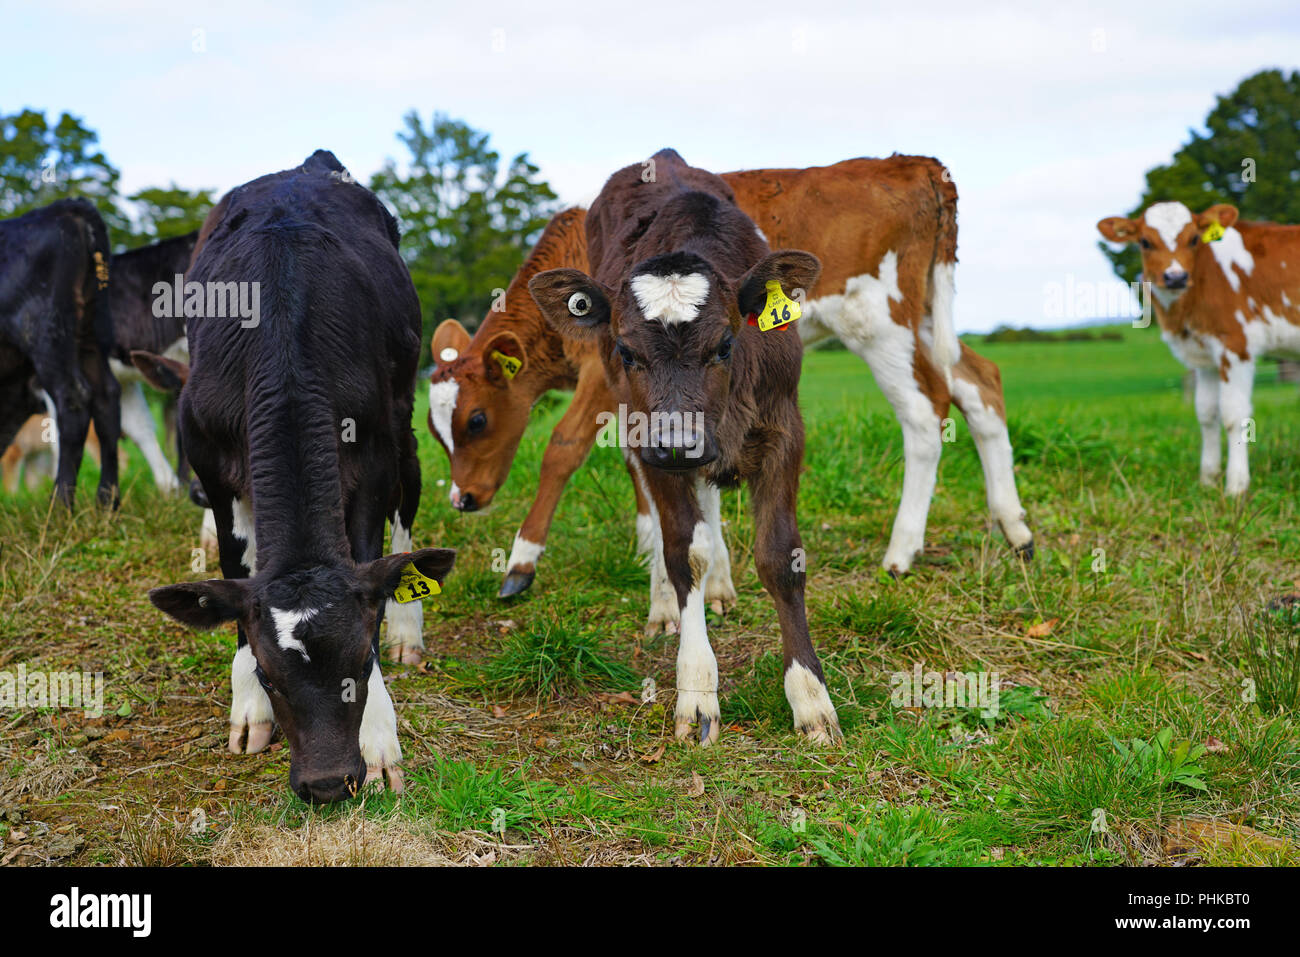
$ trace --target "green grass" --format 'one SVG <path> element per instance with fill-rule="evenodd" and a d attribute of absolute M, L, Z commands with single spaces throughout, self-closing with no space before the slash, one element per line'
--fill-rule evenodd
<path fill-rule="evenodd" d="M 1124 342 L 974 345 L 1003 369 L 1020 490 L 1038 546 L 1035 561 L 1022 565 L 988 523 L 980 465 L 963 424 L 944 453 L 923 556 L 908 579 L 893 582 L 878 572 L 902 485 L 901 433 L 864 363 L 843 350 L 808 354 L 800 393 L 809 435 L 799 505 L 809 571 L 808 619 L 847 738 L 841 747 L 814 749 L 795 736 L 781 683 L 780 639 L 774 610 L 756 578 L 745 492 L 724 493 L 723 509 L 740 603 L 724 619 L 709 615 L 725 726 L 718 746 L 705 750 L 673 740 L 674 636 L 642 637 L 649 581 L 634 552 L 631 493 L 618 450 L 597 448 L 567 488 L 532 590 L 508 603 L 496 599 L 499 560 L 528 508 L 550 429 L 567 406 L 567 396 L 539 402 L 507 484 L 487 513 L 463 516 L 447 507 L 447 458 L 424 431 L 423 389 L 415 416 L 425 483 L 415 542 L 458 548 L 457 566 L 436 606 L 426 607 L 426 668 L 385 668 L 397 707 L 408 785 L 400 797 L 369 786 L 362 806 L 309 810 L 287 791 L 287 751 L 237 758 L 224 754 L 233 630 L 194 634 L 166 620 L 147 603 L 148 587 L 202 577 L 190 568 L 199 515 L 188 503 L 158 499 L 134 450 L 119 515 L 92 509 L 95 473 L 83 469 L 76 515 L 49 510 L 43 492 L 0 502 L 0 671 L 20 664 L 105 672 L 105 718 L 89 722 L 80 712 L 0 713 L 0 829 L 85 836 L 74 862 L 206 861 L 222 841 L 272 830 L 287 834 L 355 816 L 439 845 L 450 857 L 511 863 L 728 863 L 844 865 L 1243 863 L 1257 859 L 1237 846 L 1175 849 L 1168 836 L 1179 820 L 1224 821 L 1268 842 L 1268 860 L 1295 863 L 1300 833 L 1299 651 L 1291 613 L 1269 604 L 1300 589 L 1300 395 L 1260 372 L 1250 495 L 1236 502 L 1198 484 L 1199 428 L 1182 391 L 1182 371 L 1153 330 L 1124 329 Z M 891 677 L 920 665 L 928 672 L 996 672 L 1004 683 L 996 719 L 973 707 L 899 709 L 891 700 Z M 200 810 L 208 826 L 180 843 L 159 840 L 156 821 L 186 822 Z"/>

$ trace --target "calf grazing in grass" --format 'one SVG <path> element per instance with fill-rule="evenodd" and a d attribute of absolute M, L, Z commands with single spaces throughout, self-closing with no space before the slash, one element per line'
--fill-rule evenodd
<path fill-rule="evenodd" d="M 175 308 L 170 293 L 160 300 L 160 287 L 172 288 L 176 276 L 186 272 L 195 246 L 197 231 L 114 255 L 111 264 L 112 279 L 109 290 L 114 324 L 114 346 L 110 358 L 110 366 L 121 387 L 121 423 L 123 433 L 139 447 L 151 471 L 155 485 L 162 491 L 173 492 L 180 488 L 180 481 L 158 442 L 155 423 L 141 386 L 141 374 L 130 358 L 134 351 L 154 353 L 182 362 L 189 359 L 183 308 Z M 178 438 L 178 468 L 183 475 L 187 470 Z"/>
<path fill-rule="evenodd" d="M 716 743 L 720 730 L 716 659 L 706 636 L 706 582 L 728 558 L 722 538 L 719 487 L 748 482 L 756 517 L 756 571 L 776 603 L 784 645 L 785 688 L 797 729 L 818 742 L 839 737 L 839 726 L 809 634 L 804 604 L 804 560 L 794 511 L 805 436 L 796 398 L 803 346 L 787 328 L 760 331 L 755 319 L 782 297 L 813 288 L 820 268 L 815 257 L 797 250 L 771 251 L 720 178 L 687 165 L 674 151 L 658 152 L 654 182 L 642 182 L 642 165 L 629 166 L 610 177 L 588 215 L 588 255 L 595 277 L 575 269 L 550 270 L 534 276 L 528 287 L 542 312 L 566 338 L 596 341 L 614 399 L 650 429 L 647 439 L 627 457 L 644 482 L 659 531 L 661 561 L 676 598 L 681 625 L 677 670 L 676 735 L 686 738 L 697 721 L 701 744 Z"/>
<path fill-rule="evenodd" d="M 1032 557 L 1033 541 L 1017 491 L 998 366 L 957 341 L 952 331 L 953 280 L 956 255 L 956 189 L 942 165 L 929 157 L 895 156 L 884 159 L 857 158 L 821 168 L 756 170 L 721 174 L 741 210 L 751 217 L 772 244 L 813 252 L 824 265 L 816 295 L 806 303 L 798 334 L 808 342 L 835 335 L 867 363 L 904 429 L 903 495 L 882 565 L 894 575 L 906 574 L 922 545 L 940 455 L 942 425 L 954 403 L 966 418 L 983 466 L 990 512 L 1010 544 L 1024 557 Z M 531 586 L 564 485 L 585 459 L 599 432 L 598 412 L 616 410 L 596 347 L 590 342 L 565 339 L 547 325 L 523 289 L 534 274 L 555 267 L 587 269 L 585 209 L 557 213 L 507 290 L 500 310 L 489 310 L 473 339 L 455 319 L 441 323 L 434 336 L 430 428 L 451 457 L 452 505 L 466 512 L 488 505 L 506 478 L 534 402 L 549 389 L 574 390 L 574 400 L 552 434 L 543 459 L 535 499 L 515 539 L 500 596 L 516 595 Z M 676 603 L 656 588 L 647 631 L 676 628 Z M 645 494 L 638 484 L 638 541 L 653 554 L 654 527 Z M 730 600 L 721 584 L 712 599 L 724 609 Z M 663 583 L 662 569 L 651 569 L 653 580 Z"/>
<path fill-rule="evenodd" d="M 118 492 L 119 387 L 107 364 L 113 344 L 113 322 L 108 293 L 110 251 L 106 228 L 94 206 L 84 199 L 62 200 L 0 224 L 0 449 L 6 449 L 30 416 L 42 411 L 56 422 L 58 431 L 56 497 L 71 508 L 89 426 L 93 418 L 102 451 L 98 491 L 99 503 L 116 505 Z"/>
<path fill-rule="evenodd" d="M 395 713 L 378 665 L 379 634 L 388 601 L 389 638 L 411 649 L 422 647 L 420 605 L 391 603 L 399 582 L 413 570 L 440 582 L 452 567 L 454 553 L 440 548 L 409 551 L 421 484 L 411 419 L 420 334 L 419 304 L 398 248 L 397 225 L 373 194 L 355 183 L 331 153 L 318 150 L 299 168 L 256 179 L 227 195 L 205 227 L 206 240 L 187 279 L 201 283 L 258 283 L 261 307 L 257 322 L 206 315 L 190 319 L 191 372 L 181 395 L 179 421 L 183 443 L 215 515 L 223 579 L 175 584 L 149 592 L 155 606 L 186 624 L 206 629 L 234 619 L 238 626 L 238 649 L 232 665 L 231 751 L 257 752 L 269 744 L 273 719 L 283 727 L 291 749 L 291 787 L 305 801 L 328 802 L 354 795 L 365 780 L 386 776 L 395 791 L 402 785 Z M 383 556 L 384 523 L 391 516 L 394 555 Z"/>
<path fill-rule="evenodd" d="M 1163 338 L 1174 354 L 1196 377 L 1195 407 L 1202 434 L 1200 477 L 1204 484 L 1217 485 L 1222 467 L 1221 429 L 1226 432 L 1228 451 L 1225 491 L 1229 496 L 1244 493 L 1249 485 L 1248 443 L 1254 441 L 1252 394 L 1257 361 L 1268 356 L 1300 357 L 1300 227 L 1238 220 L 1237 208 L 1219 203 L 1196 215 L 1180 202 L 1165 202 L 1152 205 L 1138 218 L 1108 217 L 1097 224 L 1102 236 L 1111 242 L 1140 244 L 1144 280 L 1151 284 L 1153 307 Z"/>

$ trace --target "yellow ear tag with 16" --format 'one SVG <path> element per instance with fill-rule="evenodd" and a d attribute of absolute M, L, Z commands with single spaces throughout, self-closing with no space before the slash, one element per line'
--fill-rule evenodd
<path fill-rule="evenodd" d="M 507 379 L 513 379 L 522 367 L 522 361 L 516 357 L 495 350 L 490 353 L 491 358 L 495 360 L 500 366 L 503 373 Z"/>
<path fill-rule="evenodd" d="M 400 581 L 394 593 L 393 600 L 403 604 L 420 600 L 440 594 L 441 589 L 437 581 L 427 577 L 420 572 L 414 564 L 408 564 L 402 573 Z"/>
<path fill-rule="evenodd" d="M 785 327 L 802 316 L 800 303 L 786 296 L 779 281 L 775 280 L 766 281 L 767 299 L 762 311 L 757 319 L 757 326 L 764 332 Z"/>
<path fill-rule="evenodd" d="M 1215 220 L 1206 228 L 1201 237 L 1202 241 L 1207 243 L 1220 240 L 1225 235 L 1226 229 Z"/>

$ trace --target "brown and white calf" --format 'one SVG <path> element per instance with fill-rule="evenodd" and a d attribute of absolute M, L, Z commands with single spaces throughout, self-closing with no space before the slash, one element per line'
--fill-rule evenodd
<path fill-rule="evenodd" d="M 1099 232 L 1110 242 L 1139 244 L 1145 281 L 1150 283 L 1154 311 L 1162 336 L 1178 360 L 1195 373 L 1195 406 L 1203 437 L 1199 476 L 1204 484 L 1217 484 L 1222 470 L 1221 428 L 1226 433 L 1228 454 L 1224 491 L 1231 496 L 1245 492 L 1249 485 L 1248 444 L 1253 441 L 1252 394 L 1257 362 L 1268 356 L 1300 357 L 1300 226 L 1240 221 L 1236 207 L 1219 203 L 1196 215 L 1180 202 L 1152 204 L 1138 218 L 1110 217 L 1098 222 Z"/>
<path fill-rule="evenodd" d="M 797 398 L 803 344 L 785 328 L 764 331 L 749 321 L 782 295 L 789 297 L 814 287 L 820 268 L 815 256 L 794 249 L 771 252 L 722 179 L 686 164 L 673 150 L 656 153 L 656 177 L 644 182 L 640 163 L 614 173 L 592 205 L 588 218 L 588 258 L 595 276 L 568 267 L 534 275 L 528 287 L 545 316 L 568 339 L 585 339 L 596 344 L 610 390 L 629 422 L 641 424 L 645 439 L 626 452 L 647 490 L 662 557 L 681 623 L 677 664 L 676 736 L 686 739 L 696 723 L 701 744 L 715 743 L 720 731 L 717 664 L 706 633 L 705 588 L 722 540 L 719 487 L 748 483 L 755 513 L 755 566 L 760 579 L 776 604 L 783 642 L 786 693 L 797 729 L 815 741 L 839 737 L 839 726 L 809 634 L 804 603 L 804 560 L 796 519 L 797 492 L 805 434 Z"/>
<path fill-rule="evenodd" d="M 952 403 L 965 415 L 984 468 L 989 508 L 1010 543 L 1024 556 L 1032 556 L 1032 539 L 1017 492 L 998 366 L 958 342 L 952 331 L 956 190 L 942 165 L 929 157 L 894 156 L 886 159 L 853 159 L 825 167 L 722 173 L 740 205 L 773 244 L 809 250 L 823 261 L 822 278 L 799 323 L 800 335 L 813 340 L 836 335 L 867 363 L 894 408 L 904 432 L 904 494 L 883 563 L 894 574 L 906 573 L 921 547 L 941 449 L 941 425 Z M 615 410 L 595 347 L 584 341 L 565 340 L 547 325 L 523 290 L 533 274 L 556 267 L 586 268 L 585 210 L 570 208 L 554 217 L 496 309 L 489 312 L 473 338 L 453 319 L 441 324 L 434 335 L 430 427 L 451 456 L 452 505 L 468 512 L 488 505 L 506 478 L 533 404 L 548 389 L 574 390 L 573 402 L 553 431 L 545 451 L 536 498 L 515 539 L 501 596 L 515 595 L 530 586 L 565 484 L 590 452 L 600 428 L 598 414 Z M 638 488 L 638 533 L 643 548 L 651 549 L 653 528 L 642 491 Z M 675 605 L 655 600 L 648 629 L 673 625 Z M 729 585 L 719 581 L 714 598 L 725 607 Z"/>

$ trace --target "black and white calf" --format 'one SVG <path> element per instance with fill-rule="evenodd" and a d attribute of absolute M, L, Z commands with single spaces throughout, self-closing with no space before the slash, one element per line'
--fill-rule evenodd
<path fill-rule="evenodd" d="M 330 152 L 317 151 L 296 169 L 262 177 L 234 190 L 214 210 L 187 280 L 201 283 L 257 283 L 261 306 L 257 322 L 207 316 L 189 319 L 191 368 L 180 402 L 179 424 L 185 448 L 215 514 L 223 578 L 155 588 L 149 596 L 161 610 L 194 627 L 210 628 L 230 619 L 238 623 L 238 649 L 232 665 L 231 751 L 255 752 L 267 746 L 275 720 L 284 730 L 291 749 L 291 788 L 306 801 L 328 802 L 354 795 L 365 779 L 386 776 L 394 791 L 402 787 L 395 712 L 379 669 L 379 633 L 387 602 L 390 639 L 422 647 L 420 604 L 392 605 L 395 588 L 411 568 L 439 582 L 452 567 L 454 551 L 408 548 L 421 486 L 411 416 L 420 337 L 420 308 L 406 267 L 399 255 L 396 223 L 373 194 L 356 183 Z M 391 516 L 394 554 L 383 557 L 383 533 Z"/>
<path fill-rule="evenodd" d="M 113 322 L 108 293 L 110 248 L 106 228 L 94 205 L 83 199 L 62 200 L 0 224 L 0 451 L 6 448 L 31 415 L 44 411 L 58 424 L 55 495 L 71 507 L 87 434 L 93 418 L 102 452 L 98 493 L 101 504 L 116 504 L 118 491 L 119 386 L 109 370 L 108 359 L 113 343 Z"/>
<path fill-rule="evenodd" d="M 172 287 L 176 278 L 187 271 L 198 231 L 114 255 L 111 264 L 110 298 L 114 325 L 114 347 L 110 357 L 110 366 L 121 387 L 121 425 L 123 434 L 140 448 L 151 471 L 155 485 L 162 491 L 173 492 L 179 488 L 178 476 L 160 446 L 154 421 L 142 388 L 142 376 L 131 358 L 132 351 L 143 351 L 184 363 L 189 361 L 184 312 L 173 309 L 170 302 L 164 303 L 168 308 L 158 310 L 159 286 Z M 178 438 L 178 462 L 183 461 Z"/>
<path fill-rule="evenodd" d="M 720 520 L 719 487 L 747 482 L 752 496 L 756 529 L 755 559 L 758 576 L 775 601 L 783 640 L 786 693 L 797 729 L 816 742 L 839 738 L 840 728 L 809 633 L 804 603 L 805 561 L 794 513 L 805 435 L 796 397 L 803 350 L 798 336 L 784 326 L 764 331 L 757 324 L 771 307 L 784 325 L 796 290 L 811 290 L 821 269 L 816 257 L 793 249 L 773 253 L 721 178 L 689 166 L 672 150 L 655 154 L 656 181 L 642 182 L 640 163 L 612 175 L 587 215 L 588 252 L 595 278 L 573 269 L 555 269 L 535 275 L 528 286 L 540 309 L 565 338 L 599 342 L 608 385 L 630 421 L 629 440 L 638 430 L 647 437 L 628 458 L 649 493 L 652 519 L 660 526 L 656 555 L 675 594 L 680 618 L 675 734 L 686 739 L 697 722 L 700 743 L 715 743 L 720 731 L 717 663 L 706 633 L 705 607 L 711 581 L 730 585 Z"/>

